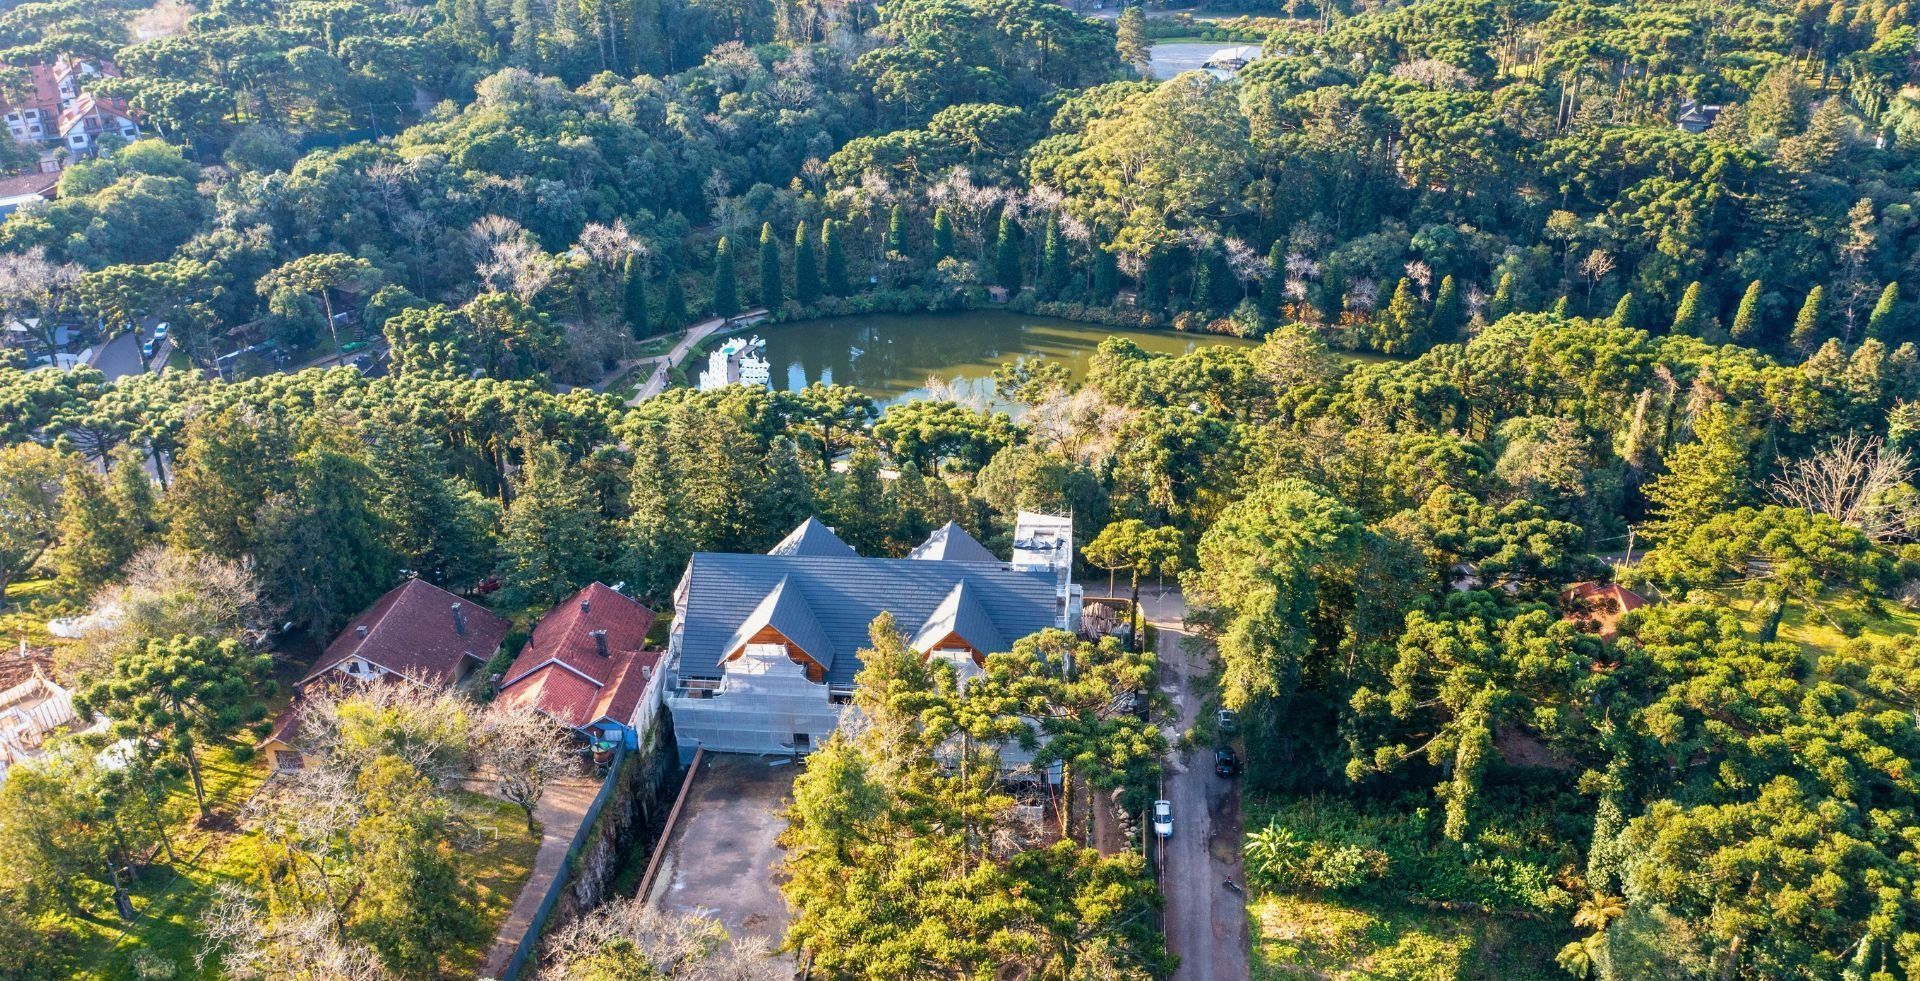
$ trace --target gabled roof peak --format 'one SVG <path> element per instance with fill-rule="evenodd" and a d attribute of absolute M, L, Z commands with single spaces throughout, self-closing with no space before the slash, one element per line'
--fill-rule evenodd
<path fill-rule="evenodd" d="M 951 521 L 932 532 L 926 540 L 909 554 L 908 558 L 921 560 L 1000 564 L 1001 560 L 982 545 L 957 523 Z"/>
<path fill-rule="evenodd" d="M 836 652 L 813 610 L 789 576 L 783 576 L 734 632 L 725 646 L 723 656 L 728 656 L 744 647 L 759 631 L 770 627 L 826 670 L 832 669 Z"/>
<path fill-rule="evenodd" d="M 1011 649 L 978 598 L 978 590 L 970 588 L 968 581 L 963 579 L 954 585 L 909 642 L 911 648 L 923 654 L 927 653 L 948 636 L 956 636 L 982 655 Z"/>
<path fill-rule="evenodd" d="M 814 517 L 809 517 L 798 526 L 769 551 L 768 555 L 809 556 L 854 556 L 858 554 L 855 550 L 836 535 L 833 530 Z"/>

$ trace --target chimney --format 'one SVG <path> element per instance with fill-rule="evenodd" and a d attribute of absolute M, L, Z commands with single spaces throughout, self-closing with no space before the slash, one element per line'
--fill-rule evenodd
<path fill-rule="evenodd" d="M 609 652 L 606 633 L 606 630 L 596 630 L 589 633 L 594 640 L 597 652 L 600 656 L 605 657 L 609 656 Z"/>
<path fill-rule="evenodd" d="M 456 634 L 464 636 L 466 625 L 463 608 L 463 603 L 459 602 L 453 602 L 451 606 L 452 617 Z"/>
<path fill-rule="evenodd" d="M 364 624 L 356 625 L 356 638 L 363 639 L 368 635 L 368 626 Z"/>
<path fill-rule="evenodd" d="M 580 602 L 579 607 L 580 611 L 584 614 L 590 612 L 590 599 L 583 597 Z"/>

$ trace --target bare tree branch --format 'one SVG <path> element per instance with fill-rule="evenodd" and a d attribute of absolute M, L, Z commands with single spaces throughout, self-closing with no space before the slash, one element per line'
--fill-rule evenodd
<path fill-rule="evenodd" d="M 1783 462 L 1782 472 L 1769 483 L 1769 493 L 1779 503 L 1824 515 L 1857 529 L 1879 542 L 1906 536 L 1911 531 L 1913 516 L 1908 505 L 1896 491 L 1910 482 L 1916 471 L 1907 453 L 1886 448 L 1881 438 L 1848 434 L 1807 459 Z"/>

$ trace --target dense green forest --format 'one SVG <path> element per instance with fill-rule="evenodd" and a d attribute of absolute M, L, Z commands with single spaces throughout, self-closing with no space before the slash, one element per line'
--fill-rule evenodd
<path fill-rule="evenodd" d="M 1001 549 L 1021 508 L 1071 511 L 1092 569 L 1175 576 L 1218 666 L 1209 700 L 1240 712 L 1256 977 L 1920 978 L 1920 441 L 1920 17 L 1908 3 L 1759 0 L 1293 2 L 1228 12 L 1268 53 L 1233 76 L 1146 77 L 1151 16 L 1098 20 L 1048 0 L 448 0 L 425 6 L 357 0 L 57 0 L 0 12 L 0 63 L 109 57 L 121 73 L 95 84 L 140 111 L 148 136 L 65 167 L 56 197 L 0 221 L 0 312 L 34 328 L 0 359 L 0 626 L 41 645 L 46 619 L 110 600 L 135 612 L 104 641 L 52 645 L 58 673 L 148 746 L 132 779 L 75 761 L 0 783 L 0 948 L 0 977 L 430 978 L 463 970 L 416 936 L 476 937 L 473 872 L 444 851 L 472 803 L 435 792 L 469 729 L 434 730 L 427 754 L 342 753 L 333 772 L 368 803 L 331 838 L 236 847 L 169 946 L 98 943 L 131 854 L 167 854 L 182 826 L 220 846 L 217 813 L 273 700 L 260 652 L 326 637 L 409 572 L 461 592 L 494 578 L 503 610 L 540 610 L 594 579 L 625 582 L 663 609 L 692 551 L 764 550 L 812 514 L 865 554 L 902 554 L 950 519 Z M 992 853 L 977 830 L 1008 805 L 988 781 L 934 764 L 944 739 L 1000 732 L 1009 713 L 1050 712 L 1106 789 L 1139 797 L 1157 775 L 1160 744 L 1213 736 L 1083 721 L 1153 663 L 1108 646 L 1079 652 L 1105 680 L 1048 675 L 1034 642 L 996 660 L 992 698 L 962 698 L 877 629 L 861 707 L 897 738 L 851 737 L 814 758 L 790 814 L 795 944 L 829 977 L 1157 978 L 1171 961 L 1145 920 L 1159 903 L 1143 863 L 1074 846 Z M 1102 344 L 1083 383 L 1047 360 L 1005 365 L 994 381 L 1008 412 L 941 397 L 887 406 L 848 386 L 617 397 L 590 386 L 698 320 L 765 306 L 774 320 L 999 306 L 1097 323 L 1238 335 L 1261 343 L 1157 357 L 1120 338 Z M 165 375 L 27 369 L 65 326 L 102 340 L 141 320 L 167 320 L 180 358 Z M 385 368 L 234 372 L 226 353 L 269 345 L 293 368 L 339 347 L 342 331 L 386 345 Z M 669 969 L 609 940 L 575 935 L 551 977 L 652 978 Z M 1617 579 L 1654 602 L 1598 632 L 1565 599 L 1569 583 Z M 411 738 L 438 707 L 347 708 L 370 744 Z M 332 917 L 295 874 L 301 854 L 371 899 Z M 139 685 L 174 685 L 193 710 L 156 709 Z"/>

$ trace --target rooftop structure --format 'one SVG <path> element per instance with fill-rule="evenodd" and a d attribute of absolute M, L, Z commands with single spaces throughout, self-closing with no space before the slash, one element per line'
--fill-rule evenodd
<path fill-rule="evenodd" d="M 74 726 L 80 720 L 72 702 L 71 692 L 53 681 L 49 675 L 50 659 L 25 647 L 23 642 L 19 655 L 0 660 L 0 780 L 11 766 L 39 755 L 48 736 L 62 728 Z"/>
<path fill-rule="evenodd" d="M 17 101 L 0 95 L 0 109 L 7 131 L 16 141 L 61 147 L 76 155 L 92 155 L 100 136 L 111 134 L 128 139 L 137 138 L 141 132 L 138 120 L 123 100 L 98 96 L 88 91 L 88 84 L 95 78 L 119 76 L 112 62 L 61 57 L 52 63 L 25 67 L 33 89 Z"/>
<path fill-rule="evenodd" d="M 1056 567 L 1027 560 L 1023 566 L 1001 560 L 956 524 L 938 529 L 906 558 L 863 558 L 824 525 L 810 518 L 767 554 L 696 553 L 674 595 L 677 615 L 669 641 L 667 705 L 680 738 L 723 752 L 805 752 L 818 745 L 836 728 L 853 692 L 872 620 L 888 612 L 911 649 L 950 661 L 964 673 L 977 670 L 989 654 L 1009 650 L 1015 640 L 1046 628 L 1072 629 Z M 1064 547 L 1050 553 L 1060 562 L 1071 561 L 1070 530 Z"/>

